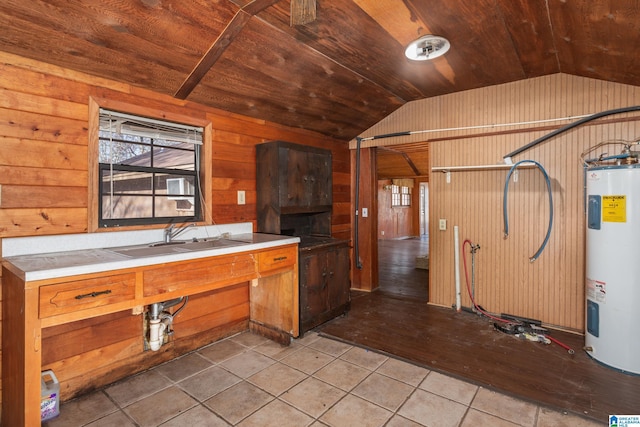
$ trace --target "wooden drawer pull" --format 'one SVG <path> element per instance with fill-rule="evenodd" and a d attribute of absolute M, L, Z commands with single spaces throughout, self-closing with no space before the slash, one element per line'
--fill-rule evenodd
<path fill-rule="evenodd" d="M 274 262 L 286 260 L 287 258 L 287 256 L 280 256 L 282 257 L 277 257 L 273 259 L 274 261 Z"/>
<path fill-rule="evenodd" d="M 100 291 L 96 292 L 96 291 L 90 293 L 78 295 L 75 296 L 75 299 L 81 299 L 89 297 L 96 297 L 100 295 L 106 295 L 111 293 L 113 291 L 109 290 L 103 290 L 105 291 Z"/>

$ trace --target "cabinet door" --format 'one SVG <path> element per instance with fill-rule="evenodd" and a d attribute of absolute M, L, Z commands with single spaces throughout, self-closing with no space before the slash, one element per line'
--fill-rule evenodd
<path fill-rule="evenodd" d="M 301 207 L 326 206 L 332 204 L 332 190 L 331 159 L 330 153 L 318 153 L 290 148 L 285 148 L 281 154 L 281 162 L 280 203 L 282 207 Z"/>
<path fill-rule="evenodd" d="M 280 205 L 283 207 L 298 207 L 307 205 L 306 197 L 306 191 L 303 179 L 307 174 L 307 156 L 305 152 L 294 149 L 286 148 L 281 150 L 280 167 L 282 168 L 280 178 Z"/>
<path fill-rule="evenodd" d="M 334 248 L 328 252 L 328 286 L 329 290 L 328 297 L 329 309 L 331 310 L 347 304 L 350 300 L 350 279 L 349 275 L 350 267 L 348 247 Z"/>
<path fill-rule="evenodd" d="M 313 319 L 327 311 L 329 306 L 327 280 L 328 275 L 327 268 L 327 257 L 326 253 L 320 253 L 307 256 L 301 257 L 300 264 L 300 312 L 301 322 L 304 326 L 313 324 Z"/>
<path fill-rule="evenodd" d="M 304 182 L 307 188 L 307 196 L 306 201 L 309 206 L 323 206 L 332 204 L 332 179 L 331 172 L 332 168 L 330 155 L 317 153 L 308 153 L 308 166 L 307 175 Z"/>

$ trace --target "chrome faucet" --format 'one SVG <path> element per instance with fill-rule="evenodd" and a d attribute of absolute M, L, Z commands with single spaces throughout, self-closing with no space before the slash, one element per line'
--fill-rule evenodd
<path fill-rule="evenodd" d="M 187 229 L 196 225 L 194 222 L 185 226 L 174 229 L 174 224 L 170 224 L 167 228 L 164 229 L 163 234 L 163 241 L 166 243 L 171 243 L 174 238 L 183 233 Z"/>

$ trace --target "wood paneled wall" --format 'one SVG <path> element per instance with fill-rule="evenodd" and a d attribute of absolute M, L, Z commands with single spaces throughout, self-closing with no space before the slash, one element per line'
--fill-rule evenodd
<path fill-rule="evenodd" d="M 475 300 L 487 310 L 539 319 L 548 324 L 580 332 L 584 331 L 584 244 L 583 173 L 580 156 L 584 150 L 606 140 L 634 140 L 640 137 L 640 119 L 636 113 L 608 117 L 562 134 L 514 158 L 513 162 L 529 159 L 541 162 L 551 178 L 554 213 L 553 227 L 548 244 L 537 261 L 530 263 L 529 258 L 540 246 L 545 236 L 549 219 L 549 207 L 545 181 L 538 170 L 520 170 L 517 182 L 510 182 L 508 197 L 509 238 L 503 239 L 503 193 L 507 170 L 451 172 L 449 184 L 444 173 L 433 172 L 430 177 L 430 303 L 449 306 L 455 303 L 454 262 L 454 225 L 459 227 L 461 246 L 466 238 L 481 247 L 476 256 Z M 426 130 L 431 132 L 397 139 L 397 143 L 430 141 L 431 166 L 487 165 L 501 163 L 503 156 L 560 126 L 576 120 L 432 132 L 432 130 L 527 122 L 590 114 L 640 103 L 640 88 L 561 74 L 443 96 L 408 104 L 362 135 L 367 136 L 392 132 Z M 464 306 L 472 305 L 465 289 L 464 268 L 461 259 L 462 301 Z M 447 231 L 438 231 L 438 221 L 447 219 Z M 467 245 L 467 263 L 472 263 Z M 606 147 L 606 151 L 619 148 Z"/>
<path fill-rule="evenodd" d="M 414 223 L 413 219 L 417 210 L 416 198 L 412 197 L 412 204 L 410 207 L 392 207 L 392 203 L 391 190 L 385 190 L 384 187 L 391 184 L 392 180 L 378 180 L 378 238 L 382 240 L 404 238 L 419 235 L 414 230 Z M 412 196 L 419 190 L 415 186 L 412 190 Z"/>
<path fill-rule="evenodd" d="M 208 207 L 215 223 L 256 222 L 256 178 L 255 145 L 265 141 L 278 139 L 332 149 L 333 156 L 333 235 L 340 238 L 349 238 L 351 234 L 351 198 L 350 155 L 346 141 L 338 141 L 314 133 L 240 116 L 122 84 L 0 52 L 0 238 L 87 232 L 88 219 L 88 103 L 91 96 L 210 120 L 213 124 L 212 153 L 212 205 Z M 43 338 L 43 359 L 47 367 L 54 367 L 62 384 L 62 400 L 169 359 L 198 346 L 247 327 L 248 309 L 248 284 L 244 283 L 235 288 L 191 299 L 188 306 L 176 321 L 173 344 L 154 354 L 142 353 L 142 317 L 124 313 L 47 329 Z M 246 205 L 237 205 L 237 190 L 246 191 Z"/>

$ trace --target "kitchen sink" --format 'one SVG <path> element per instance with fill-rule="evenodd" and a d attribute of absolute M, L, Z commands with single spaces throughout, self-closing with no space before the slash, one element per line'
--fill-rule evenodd
<path fill-rule="evenodd" d="M 191 252 L 233 246 L 248 244 L 248 242 L 238 241 L 220 238 L 213 238 L 209 239 L 204 239 L 196 240 L 164 242 L 154 243 L 147 245 L 141 245 L 113 248 L 107 250 L 122 255 L 134 258 L 137 257 L 144 257 Z"/>

